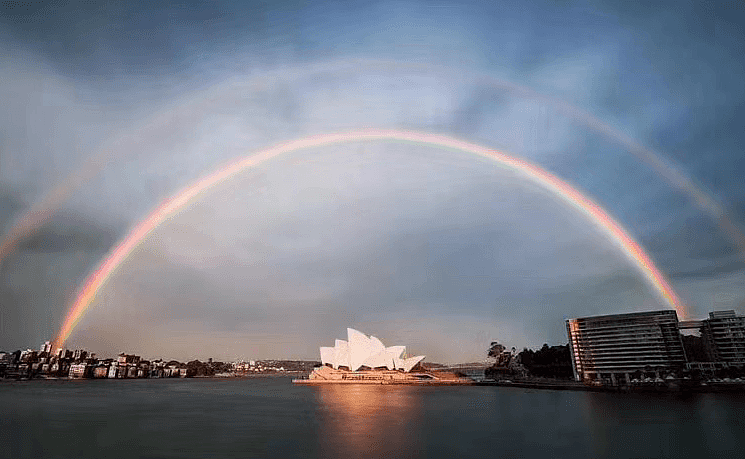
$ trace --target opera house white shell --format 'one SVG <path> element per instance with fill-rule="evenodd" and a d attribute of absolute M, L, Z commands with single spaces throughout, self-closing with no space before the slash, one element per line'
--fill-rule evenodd
<path fill-rule="evenodd" d="M 385 347 L 379 339 L 373 336 L 369 337 L 355 329 L 347 328 L 348 341 L 336 339 L 334 347 L 320 347 L 321 363 L 330 365 L 335 369 L 345 367 L 352 371 L 356 371 L 365 366 L 373 369 L 383 367 L 389 370 L 401 370 L 408 372 L 426 356 L 419 356 L 407 358 L 403 356 L 406 350 L 405 346 L 397 346 Z"/>

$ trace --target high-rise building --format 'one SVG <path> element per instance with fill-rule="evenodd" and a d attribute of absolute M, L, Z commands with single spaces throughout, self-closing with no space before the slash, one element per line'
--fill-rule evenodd
<path fill-rule="evenodd" d="M 710 312 L 709 318 L 703 321 L 701 328 L 701 336 L 703 340 L 706 351 L 710 360 L 714 362 L 725 362 L 729 364 L 741 365 L 745 365 L 745 317 L 737 316 L 733 310 L 721 311 Z"/>
<path fill-rule="evenodd" d="M 654 373 L 658 378 L 661 372 L 682 369 L 686 360 L 678 325 L 677 313 L 673 310 L 658 311 L 589 317 L 566 320 L 566 324 L 575 378 L 578 381 L 597 381 L 607 384 L 616 384 L 630 381 L 632 373 L 639 371 L 646 373 Z"/>

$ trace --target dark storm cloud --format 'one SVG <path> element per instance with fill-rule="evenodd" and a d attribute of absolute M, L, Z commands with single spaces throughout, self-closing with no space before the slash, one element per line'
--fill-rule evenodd
<path fill-rule="evenodd" d="M 659 254 L 659 262 L 666 267 L 669 274 L 673 279 L 686 278 L 703 278 L 729 274 L 741 271 L 745 268 L 745 260 L 734 244 L 726 237 L 709 217 L 698 215 L 690 215 L 680 223 L 674 221 L 666 227 L 662 227 L 659 232 L 643 240 L 644 245 L 653 252 Z"/>
<path fill-rule="evenodd" d="M 41 227 L 35 230 L 33 235 L 24 241 L 18 250 L 22 252 L 35 252 L 42 253 L 47 252 L 68 253 L 89 252 L 99 254 L 104 253 L 114 243 L 121 233 L 110 229 L 100 227 L 96 222 L 77 214 L 58 214 Z"/>
<path fill-rule="evenodd" d="M 6 226 L 10 224 L 13 216 L 24 208 L 27 204 L 20 199 L 19 195 L 11 190 L 6 190 L 0 189 L 0 227 L 4 230 Z"/>
<path fill-rule="evenodd" d="M 44 2 L 6 2 L 0 19 L 19 41 L 25 42 L 44 55 L 52 58 L 62 71 L 89 77 L 119 75 L 155 74 L 164 69 L 183 67 L 196 54 L 210 49 L 194 49 L 200 45 L 218 44 L 239 38 L 232 33 L 244 20 L 261 28 L 261 9 L 259 5 L 236 11 L 234 2 L 195 2 L 155 4 L 144 1 L 116 3 L 59 0 Z M 241 27 L 241 37 L 246 39 L 247 30 L 244 23 Z"/>
<path fill-rule="evenodd" d="M 3 306 L 0 331 L 7 346 L 15 348 L 38 344 L 50 338 L 49 332 L 58 326 L 57 316 L 64 314 L 67 306 L 88 267 L 99 260 L 108 250 L 120 235 L 120 231 L 104 227 L 82 215 L 61 211 L 24 241 L 14 252 L 4 259 L 0 268 L 0 302 Z"/>

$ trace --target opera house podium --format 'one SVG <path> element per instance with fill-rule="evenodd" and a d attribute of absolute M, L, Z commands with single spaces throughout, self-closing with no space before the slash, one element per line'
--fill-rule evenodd
<path fill-rule="evenodd" d="M 347 341 L 336 339 L 334 347 L 320 347 L 321 366 L 314 369 L 307 379 L 295 379 L 292 383 L 301 384 L 458 384 L 469 384 L 473 382 L 470 378 L 460 378 L 451 373 L 422 371 L 412 371 L 426 356 L 406 357 L 406 346 L 387 347 L 376 337 L 367 335 L 351 328 L 347 328 Z"/>

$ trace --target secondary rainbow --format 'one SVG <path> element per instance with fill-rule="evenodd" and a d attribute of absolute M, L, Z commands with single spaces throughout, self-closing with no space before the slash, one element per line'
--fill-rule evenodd
<path fill-rule="evenodd" d="M 350 142 L 387 140 L 391 141 L 410 142 L 466 152 L 490 159 L 513 170 L 546 189 L 583 213 L 617 245 L 635 266 L 663 302 L 676 310 L 683 318 L 687 315 L 682 303 L 665 278 L 642 247 L 630 236 L 628 232 L 595 202 L 561 179 L 531 163 L 489 148 L 443 135 L 405 130 L 378 129 L 354 131 L 310 136 L 279 144 L 234 162 L 194 182 L 161 204 L 131 230 L 112 250 L 95 271 L 89 275 L 79 292 L 62 325 L 55 343 L 58 348 L 66 341 L 88 307 L 119 265 L 123 263 L 129 255 L 154 229 L 184 208 L 213 186 L 236 175 L 249 168 L 282 154 L 298 150 Z"/>
<path fill-rule="evenodd" d="M 627 151 L 648 165 L 669 183 L 689 196 L 696 205 L 707 213 L 737 247 L 741 257 L 745 258 L 745 235 L 713 195 L 662 155 L 641 144 L 626 134 L 576 106 L 560 99 L 539 93 L 529 87 L 483 74 L 423 64 L 370 59 L 345 59 L 331 62 L 305 63 L 300 67 L 290 69 L 283 67 L 276 73 L 261 74 L 244 81 L 229 80 L 197 94 L 195 98 L 158 114 L 138 127 L 130 127 L 127 132 L 139 132 L 138 137 L 146 138 L 148 133 L 159 131 L 174 118 L 174 113 L 202 113 L 209 108 L 202 105 L 217 98 L 222 91 L 242 88 L 250 91 L 250 87 L 268 80 L 275 81 L 283 75 L 310 74 L 323 71 L 335 73 L 350 70 L 392 68 L 404 70 L 414 70 L 434 74 L 442 72 L 453 75 L 457 78 L 469 78 L 484 86 L 511 93 L 527 99 L 547 104 L 577 122 L 624 147 Z M 116 160 L 119 155 L 113 154 L 123 137 L 117 137 L 105 145 L 99 152 L 59 182 L 12 223 L 0 242 L 0 264 L 25 240 L 49 220 L 64 201 L 80 186 Z"/>

